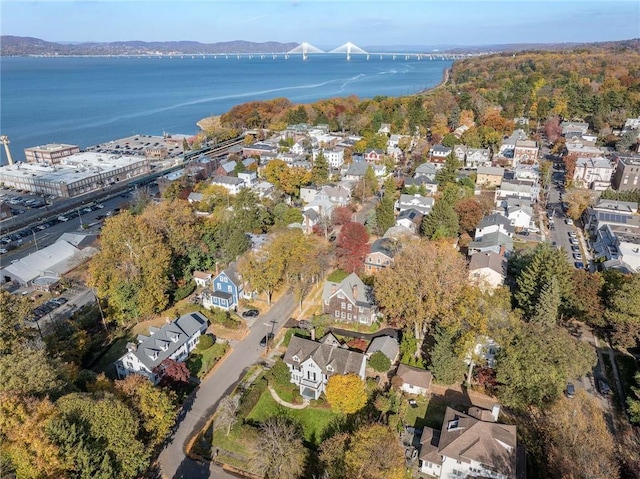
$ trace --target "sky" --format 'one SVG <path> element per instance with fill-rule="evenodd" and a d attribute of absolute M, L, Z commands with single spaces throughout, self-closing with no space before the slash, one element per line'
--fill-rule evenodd
<path fill-rule="evenodd" d="M 57 1 L 1 0 L 0 5 L 0 27 L 2 35 L 31 36 L 54 42 L 117 41 L 137 40 L 148 41 L 174 41 L 187 40 L 208 43 L 238 40 L 254 41 L 307 42 L 324 49 L 334 48 L 349 41 L 361 47 L 405 45 L 424 46 L 458 46 L 524 43 L 589 42 L 640 38 L 640 1 L 547 0 L 539 1 L 517 0 L 502 0 L 487 2 L 480 0 L 312 0 L 204 0 L 200 1 L 184 0 L 99 0 Z"/>

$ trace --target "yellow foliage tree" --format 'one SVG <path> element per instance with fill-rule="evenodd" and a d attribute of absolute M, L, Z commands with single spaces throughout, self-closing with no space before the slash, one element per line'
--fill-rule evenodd
<path fill-rule="evenodd" d="M 389 428 L 380 424 L 362 426 L 354 435 L 348 449 L 345 454 L 345 463 L 346 477 L 364 479 L 401 479 L 405 477 L 404 470 L 404 452 L 400 445 L 397 435 Z"/>
<path fill-rule="evenodd" d="M 349 414 L 357 412 L 365 406 L 367 401 L 367 397 L 365 385 L 361 378 L 354 374 L 348 374 L 344 375 L 336 374 L 329 378 L 326 388 L 326 397 L 332 409 L 340 413 Z"/>

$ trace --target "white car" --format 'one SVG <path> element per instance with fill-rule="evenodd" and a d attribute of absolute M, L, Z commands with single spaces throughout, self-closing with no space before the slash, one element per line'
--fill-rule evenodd
<path fill-rule="evenodd" d="M 64 216 L 59 216 L 57 219 L 62 222 L 65 222 L 69 220 L 70 219 Z"/>
<path fill-rule="evenodd" d="M 5 254 L 9 251 L 8 250 L 4 248 L 0 248 L 0 254 Z"/>
<path fill-rule="evenodd" d="M 571 225 L 569 226 L 573 225 L 573 220 L 569 218 L 568 217 L 565 221 L 567 225 Z"/>

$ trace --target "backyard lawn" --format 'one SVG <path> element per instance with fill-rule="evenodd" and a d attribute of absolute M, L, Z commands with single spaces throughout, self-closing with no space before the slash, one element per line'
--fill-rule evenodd
<path fill-rule="evenodd" d="M 438 398 L 433 398 L 429 399 L 422 397 L 415 398 L 418 407 L 413 407 L 407 403 L 404 418 L 405 425 L 420 429 L 425 427 L 430 427 L 436 429 L 441 429 L 442 423 L 447 406 L 446 402 L 438 400 Z"/>
<path fill-rule="evenodd" d="M 247 419 L 261 422 L 269 417 L 283 414 L 300 422 L 303 429 L 304 439 L 313 447 L 317 447 L 322 440 L 324 431 L 333 420 L 340 416 L 329 409 L 321 408 L 308 407 L 304 409 L 292 409 L 284 407 L 275 402 L 268 390 L 263 393 L 258 402 L 249 415 Z"/>

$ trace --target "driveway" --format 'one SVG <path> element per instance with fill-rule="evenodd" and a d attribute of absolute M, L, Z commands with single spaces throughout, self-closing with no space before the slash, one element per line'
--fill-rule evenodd
<path fill-rule="evenodd" d="M 215 371 L 204 379 L 192 397 L 185 404 L 176 430 L 159 456 L 159 462 L 162 477 L 166 479 L 191 479 L 210 478 L 217 479 L 237 477 L 225 472 L 219 467 L 209 463 L 203 463 L 189 459 L 185 454 L 184 449 L 189 440 L 199 432 L 213 414 L 219 400 L 231 392 L 243 377 L 250 366 L 260 361 L 265 349 L 259 346 L 260 339 L 270 331 L 277 333 L 283 326 L 296 307 L 296 302 L 291 294 L 286 294 L 272 306 L 271 310 L 253 323 L 245 339 L 234 344 L 233 351 Z"/>

